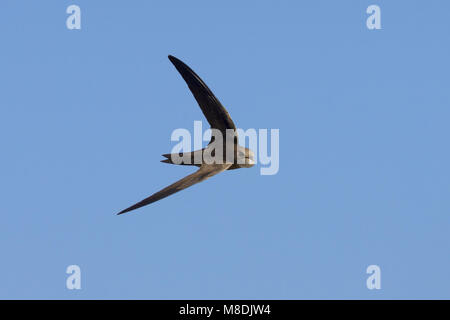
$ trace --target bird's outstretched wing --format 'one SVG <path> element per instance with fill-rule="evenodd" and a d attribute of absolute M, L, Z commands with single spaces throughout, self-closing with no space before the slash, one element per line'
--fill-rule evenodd
<path fill-rule="evenodd" d="M 216 164 L 208 165 L 204 164 L 194 173 L 185 177 L 180 180 L 157 192 L 152 195 L 128 208 L 121 211 L 117 214 L 122 214 L 139 208 L 164 198 L 175 193 L 207 179 L 227 169 L 232 164 Z"/>
<path fill-rule="evenodd" d="M 185 81 L 194 96 L 211 127 L 220 130 L 225 138 L 226 129 L 231 129 L 235 130 L 236 128 L 230 116 L 227 111 L 213 93 L 196 73 L 183 62 L 175 57 L 169 55 L 168 57 Z"/>

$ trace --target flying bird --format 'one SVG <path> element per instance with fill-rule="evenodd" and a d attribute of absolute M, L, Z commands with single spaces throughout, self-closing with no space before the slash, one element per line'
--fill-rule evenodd
<path fill-rule="evenodd" d="M 169 55 L 168 58 L 175 67 L 185 81 L 210 125 L 213 132 L 218 132 L 226 140 L 221 145 L 214 134 L 211 140 L 207 147 L 196 151 L 177 154 L 162 154 L 166 159 L 160 161 L 171 164 L 187 165 L 191 165 L 199 167 L 197 171 L 189 175 L 118 213 L 122 214 L 142 207 L 157 201 L 207 179 L 226 170 L 252 167 L 255 163 L 254 158 L 254 154 L 250 149 L 243 147 L 238 144 L 238 138 L 235 125 L 227 111 L 199 76 L 190 68 L 180 60 L 173 56 Z M 200 161 L 195 161 L 195 159 L 200 159 Z"/>

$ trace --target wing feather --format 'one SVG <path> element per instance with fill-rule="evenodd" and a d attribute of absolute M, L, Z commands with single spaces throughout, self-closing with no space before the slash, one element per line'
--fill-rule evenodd
<path fill-rule="evenodd" d="M 225 138 L 226 129 L 232 129 L 236 130 L 236 127 L 227 111 L 204 82 L 193 70 L 180 60 L 173 56 L 169 55 L 169 59 L 184 79 L 210 125 L 213 128 L 220 130 Z"/>
<path fill-rule="evenodd" d="M 212 165 L 202 165 L 199 170 L 198 170 L 192 174 L 187 176 L 163 189 L 159 191 L 139 202 L 130 207 L 119 212 L 118 215 L 134 210 L 152 203 L 162 199 L 166 197 L 189 187 L 195 184 L 203 181 L 227 169 L 232 164 L 214 164 Z"/>

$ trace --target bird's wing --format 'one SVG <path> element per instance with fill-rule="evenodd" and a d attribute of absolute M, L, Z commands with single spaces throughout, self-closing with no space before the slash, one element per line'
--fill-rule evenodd
<path fill-rule="evenodd" d="M 213 93 L 196 73 L 183 62 L 175 57 L 169 55 L 169 59 L 184 79 L 199 105 L 202 111 L 212 128 L 219 129 L 222 133 L 223 137 L 225 137 L 226 129 L 230 129 L 237 130 L 230 116 L 227 111 Z"/>
<path fill-rule="evenodd" d="M 204 164 L 194 173 L 187 176 L 163 189 L 157 192 L 152 195 L 128 208 L 121 211 L 117 214 L 122 214 L 139 208 L 147 205 L 164 198 L 175 193 L 207 179 L 227 169 L 232 164 L 216 164 L 208 165 Z"/>

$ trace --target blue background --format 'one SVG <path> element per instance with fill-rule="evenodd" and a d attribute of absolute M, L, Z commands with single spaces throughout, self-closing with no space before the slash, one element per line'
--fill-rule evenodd
<path fill-rule="evenodd" d="M 343 299 L 450 298 L 450 238 L 449 59 L 449 1 L 171 1 L 33 1 L 1 0 L 0 5 L 0 216 L 0 298 L 117 299 L 185 299 L 282 299 L 339 298 Z M 258 167 L 227 172 L 138 211 L 117 217 L 115 213 L 191 172 L 193 168 L 163 164 L 160 155 L 171 151 L 170 135 L 175 128 L 193 129 L 193 120 L 205 120 L 181 77 L 166 58 L 169 53 L 177 56 L 198 72 L 227 108 L 239 128 L 280 128 L 280 173 L 261 177 Z M 82 269 L 82 290 L 66 290 L 66 268 L 73 263 Z M 82 30 L 66 29 L 66 8 L 75 3 L 82 9 Z M 381 290 L 366 289 L 366 268 L 373 263 L 381 267 Z M 372 4 L 380 5 L 382 30 L 368 30 L 366 8 Z"/>

